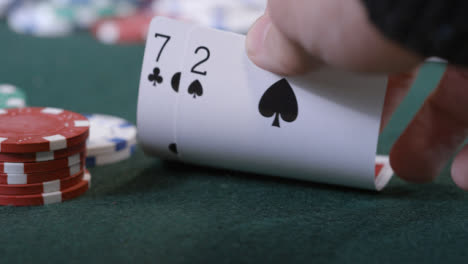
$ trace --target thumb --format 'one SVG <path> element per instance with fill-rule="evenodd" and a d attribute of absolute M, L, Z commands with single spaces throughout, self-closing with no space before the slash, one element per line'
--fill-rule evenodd
<path fill-rule="evenodd" d="M 251 60 L 258 66 L 269 71 L 282 75 L 296 75 L 305 73 L 320 63 L 313 58 L 312 58 L 298 45 L 283 35 L 273 23 L 267 11 L 263 16 L 258 19 L 252 27 L 247 35 L 246 46 L 247 52 Z"/>
<path fill-rule="evenodd" d="M 388 73 L 401 72 L 415 68 L 424 59 L 413 52 L 386 38 L 368 19 L 367 11 L 360 0 L 297 0 L 293 1 L 275 0 L 269 0 L 266 12 L 253 26 L 247 36 L 246 47 L 249 57 L 257 66 L 282 75 L 292 75 L 304 73 L 321 64 L 325 64 L 350 71 Z"/>

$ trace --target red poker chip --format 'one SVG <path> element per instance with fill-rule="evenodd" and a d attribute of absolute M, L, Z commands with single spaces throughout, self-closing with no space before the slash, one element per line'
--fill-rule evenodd
<path fill-rule="evenodd" d="M 0 153 L 17 153 L 48 152 L 67 148 L 81 143 L 85 141 L 89 133 L 89 122 L 86 117 L 79 114 L 61 109 L 54 108 L 25 107 L 27 108 L 4 109 L 0 109 L 0 148 Z"/>
<path fill-rule="evenodd" d="M 18 162 L 22 163 L 27 162 L 41 162 L 54 160 L 61 159 L 86 151 L 86 142 L 84 142 L 79 145 L 74 146 L 69 148 L 55 151 L 48 152 L 28 153 L 21 154 L 19 153 L 0 153 L 0 162 Z"/>
<path fill-rule="evenodd" d="M 64 169 L 83 162 L 85 161 L 85 152 L 72 155 L 62 159 L 40 162 L 10 163 L 12 162 L 0 162 L 0 174 L 24 174 L 44 172 L 48 172 L 60 169 Z"/>
<path fill-rule="evenodd" d="M 61 179 L 39 183 L 29 184 L 12 185 L 8 185 L 0 184 L 0 195 L 25 195 L 47 193 L 56 192 L 60 191 L 65 190 L 74 186 L 83 180 L 84 171 L 82 170 L 77 173 L 71 176 Z"/>
<path fill-rule="evenodd" d="M 152 19 L 153 15 L 143 12 L 131 16 L 118 18 L 104 19 L 98 22 L 93 26 L 91 30 L 94 36 L 101 42 L 108 44 L 114 44 L 118 43 L 122 44 L 127 43 L 141 43 L 145 41 L 149 26 Z"/>
<path fill-rule="evenodd" d="M 0 205 L 25 206 L 33 206 L 49 204 L 58 203 L 76 198 L 82 195 L 89 189 L 91 181 L 91 176 L 88 170 L 84 174 L 83 179 L 77 184 L 65 189 L 59 191 L 46 193 L 26 195 L 0 195 Z"/>
<path fill-rule="evenodd" d="M 51 181 L 58 180 L 70 177 L 82 171 L 85 167 L 85 160 L 80 163 L 76 164 L 69 167 L 48 172 L 43 172 L 24 174 L 0 174 L 0 185 L 17 185 L 30 184 L 41 183 Z"/>

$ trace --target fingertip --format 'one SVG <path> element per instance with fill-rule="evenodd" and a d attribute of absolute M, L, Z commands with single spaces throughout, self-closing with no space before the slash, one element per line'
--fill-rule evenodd
<path fill-rule="evenodd" d="M 265 45 L 264 45 L 267 33 L 271 27 L 272 23 L 267 13 L 266 13 L 258 19 L 251 28 L 248 33 L 246 39 L 246 47 L 247 53 L 250 58 L 253 62 L 257 64 L 259 59 L 262 55 Z"/>
<path fill-rule="evenodd" d="M 468 191 L 468 147 L 465 147 L 457 156 L 454 161 L 451 168 L 451 175 L 453 180 L 458 187 L 466 191 Z"/>
<path fill-rule="evenodd" d="M 440 170 L 432 166 L 428 166 L 428 158 L 424 156 L 429 153 L 419 153 L 421 154 L 412 153 L 412 148 L 411 143 L 405 142 L 406 137 L 400 137 L 391 150 L 390 155 L 390 164 L 396 175 L 402 179 L 408 182 L 415 183 L 427 183 L 433 181 L 437 176 Z"/>
<path fill-rule="evenodd" d="M 308 54 L 297 44 L 285 36 L 274 24 L 267 12 L 263 16 L 258 19 L 247 34 L 246 45 L 247 54 L 254 64 L 263 69 L 283 76 L 291 76 L 304 74 L 311 70 L 318 68 L 321 64 Z"/>

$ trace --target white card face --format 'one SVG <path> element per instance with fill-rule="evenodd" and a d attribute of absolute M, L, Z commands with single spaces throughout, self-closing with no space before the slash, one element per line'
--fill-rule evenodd
<path fill-rule="evenodd" d="M 248 58 L 245 51 L 245 36 L 204 28 L 196 27 L 191 32 L 186 46 L 180 86 L 176 128 L 176 140 L 180 158 L 186 162 L 271 175 L 275 175 L 376 190 L 375 158 L 381 114 L 386 88 L 387 78 L 383 76 L 364 76 L 328 69 L 324 69 L 299 78 L 284 78 L 258 68 Z"/>
<path fill-rule="evenodd" d="M 193 26 L 188 24 L 161 17 L 156 17 L 152 21 L 150 26 L 146 45 L 139 90 L 138 115 L 138 137 L 146 153 L 169 159 L 177 159 L 177 149 L 175 143 L 175 132 L 176 110 L 181 70 L 183 59 L 181 55 L 185 50 L 189 31 Z"/>

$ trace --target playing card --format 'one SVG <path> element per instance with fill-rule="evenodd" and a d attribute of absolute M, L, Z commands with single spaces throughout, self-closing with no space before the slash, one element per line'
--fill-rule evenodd
<path fill-rule="evenodd" d="M 161 17 L 157 17 L 152 20 L 149 30 L 145 51 L 140 82 L 138 109 L 138 137 L 145 152 L 167 159 L 177 159 L 177 150 L 175 142 L 175 133 L 176 109 L 183 58 L 181 55 L 184 52 L 187 41 L 188 33 L 193 25 L 176 21 Z"/>
<path fill-rule="evenodd" d="M 242 107 L 255 104 L 255 100 L 247 88 L 248 81 L 242 71 L 244 62 L 242 52 L 236 44 L 240 44 L 240 39 L 234 38 L 229 34 L 214 35 L 209 42 L 205 39 L 211 37 L 211 31 L 207 32 L 197 26 L 195 30 L 197 34 L 191 36 L 186 47 L 185 58 L 183 69 L 184 76 L 181 81 L 177 119 L 177 137 L 178 147 L 182 144 L 184 151 L 179 154 L 191 162 L 199 162 L 213 158 L 219 153 L 224 157 L 227 151 L 231 157 L 217 164 L 222 167 L 231 160 L 235 161 L 239 151 L 251 149 L 253 137 L 256 133 L 256 127 L 252 126 L 256 118 L 253 113 Z M 231 140 L 234 148 L 226 149 L 226 142 Z M 228 44 L 227 49 L 222 48 L 222 44 Z M 226 43 L 233 39 L 236 43 Z M 230 137 L 234 133 L 238 134 L 234 137 Z M 205 44 L 212 44 L 207 48 Z M 197 37 L 198 33 L 203 34 Z M 199 152 L 195 150 L 199 147 Z"/>
<path fill-rule="evenodd" d="M 382 189 L 378 182 L 386 182 L 390 179 L 375 179 L 375 158 L 380 121 L 387 80 L 386 76 L 365 76 L 325 68 L 302 77 L 286 78 L 265 71 L 257 67 L 248 59 L 245 49 L 245 36 L 199 27 L 190 31 L 184 55 L 176 119 L 176 141 L 180 159 L 190 163 L 307 180 L 370 189 Z"/>

